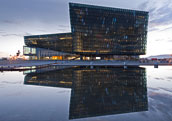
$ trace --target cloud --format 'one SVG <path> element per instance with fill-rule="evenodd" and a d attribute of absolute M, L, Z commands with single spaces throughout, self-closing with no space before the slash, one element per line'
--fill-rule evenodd
<path fill-rule="evenodd" d="M 158 39 L 154 40 L 158 42 L 159 41 L 165 41 L 165 39 Z"/>
<path fill-rule="evenodd" d="M 69 30 L 64 28 L 65 29 L 62 28 L 60 28 L 56 30 L 63 32 L 67 32 Z"/>
<path fill-rule="evenodd" d="M 171 0 L 157 0 L 159 1 L 155 0 L 146 0 L 148 1 L 144 2 L 138 6 L 138 8 L 146 11 L 149 11 L 149 21 L 150 19 L 149 27 L 152 28 L 156 28 L 158 26 L 167 25 L 171 23 L 172 21 L 172 4 Z"/>
<path fill-rule="evenodd" d="M 172 80 L 172 77 L 168 77 L 166 78 Z M 170 70 L 171 70 L 171 69 L 170 68 Z"/>
<path fill-rule="evenodd" d="M 33 34 L 27 32 L 21 35 L 23 35 L 24 36 L 28 36 Z"/>
<path fill-rule="evenodd" d="M 58 27 L 63 28 L 69 28 L 69 26 L 65 25 L 58 25 Z"/>
<path fill-rule="evenodd" d="M 37 29 L 38 32 L 47 32 L 47 30 L 41 29 Z"/>
<path fill-rule="evenodd" d="M 138 6 L 138 9 L 145 10 L 146 7 L 147 9 L 149 2 L 148 0 L 142 3 Z"/>
<path fill-rule="evenodd" d="M 7 57 L 9 54 L 5 52 L 0 52 L 0 57 Z"/>
<path fill-rule="evenodd" d="M 5 37 L 13 36 L 22 37 L 30 35 L 33 35 L 31 33 L 25 32 L 27 33 L 19 34 L 3 34 L 0 36 Z"/>
<path fill-rule="evenodd" d="M 151 32 L 155 31 L 159 31 L 161 29 L 155 28 L 149 28 L 148 31 Z"/>
<path fill-rule="evenodd" d="M 11 36 L 16 36 L 21 37 L 23 35 L 17 34 L 4 34 L 0 36 L 4 37 Z"/>
<path fill-rule="evenodd" d="M 6 33 L 5 30 L 0 29 L 0 35 L 2 33 Z"/>
<path fill-rule="evenodd" d="M 2 20 L 1 23 L 8 24 L 17 24 L 17 25 L 22 23 L 20 22 L 15 20 L 11 21 L 13 20 Z"/>
<path fill-rule="evenodd" d="M 171 39 L 169 40 L 168 41 L 168 42 L 172 42 L 172 39 Z M 170 50 L 171 52 L 171 49 Z"/>
<path fill-rule="evenodd" d="M 164 31 L 172 29 L 172 27 L 170 27 L 166 28 L 159 31 Z"/>

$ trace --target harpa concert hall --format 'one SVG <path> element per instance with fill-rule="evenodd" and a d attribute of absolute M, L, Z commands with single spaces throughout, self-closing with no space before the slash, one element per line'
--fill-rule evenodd
<path fill-rule="evenodd" d="M 147 33 L 148 27 L 148 12 L 142 11 L 115 8 L 96 6 L 83 4 L 69 3 L 70 18 L 71 26 L 71 33 L 66 33 L 52 34 L 42 35 L 24 36 L 25 45 L 23 51 L 24 49 L 24 55 L 29 57 L 32 60 L 95 60 L 99 59 L 104 60 L 135 60 L 139 59 L 139 55 L 143 55 L 146 54 Z"/>

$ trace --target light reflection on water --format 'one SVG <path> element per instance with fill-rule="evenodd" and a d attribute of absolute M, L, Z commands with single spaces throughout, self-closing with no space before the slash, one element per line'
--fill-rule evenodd
<path fill-rule="evenodd" d="M 69 68 L 61 68 L 42 70 L 37 71 L 37 73 L 30 73 L 23 75 L 23 72 L 8 72 L 0 73 L 0 121 L 12 121 L 16 120 L 18 121 L 22 120 L 29 121 L 65 121 L 70 119 L 77 120 L 82 120 L 92 121 L 99 120 L 103 121 L 106 120 L 111 121 L 115 120 L 122 121 L 135 121 L 139 120 L 144 121 L 150 120 L 151 121 L 159 121 L 163 120 L 168 121 L 172 121 L 172 79 L 172 67 L 159 67 L 157 70 L 152 67 L 132 68 L 125 69 L 112 67 L 96 67 L 92 68 L 88 67 L 71 67 Z"/>

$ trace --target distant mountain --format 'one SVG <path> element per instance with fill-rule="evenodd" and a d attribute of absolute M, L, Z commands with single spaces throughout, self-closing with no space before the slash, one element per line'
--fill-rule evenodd
<path fill-rule="evenodd" d="M 165 55 L 156 55 L 147 57 L 148 59 L 155 58 L 159 59 L 168 58 L 172 58 L 172 55 L 168 54 L 163 54 Z"/>

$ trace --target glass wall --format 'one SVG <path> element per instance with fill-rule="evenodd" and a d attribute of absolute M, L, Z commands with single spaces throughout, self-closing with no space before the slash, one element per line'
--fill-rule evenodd
<path fill-rule="evenodd" d="M 36 48 L 28 47 L 24 46 L 23 49 L 24 56 L 25 55 L 36 55 Z"/>
<path fill-rule="evenodd" d="M 145 54 L 146 50 L 147 34 L 148 16 L 148 12 L 131 10 L 112 8 L 102 7 L 89 5 L 70 3 L 70 11 L 71 27 L 73 38 L 73 51 L 77 53 L 84 54 L 102 54 L 125 55 L 140 55 Z"/>
<path fill-rule="evenodd" d="M 58 51 L 65 52 L 72 52 L 72 37 L 71 33 L 64 33 L 62 34 L 56 34 L 40 35 L 26 36 L 24 37 L 25 43 L 27 46 L 34 47 L 42 48 L 47 49 Z"/>
<path fill-rule="evenodd" d="M 23 51 L 24 55 L 29 56 L 31 57 L 28 59 L 33 60 L 71 60 L 76 58 L 77 56 L 78 58 L 78 55 L 70 54 L 72 53 L 67 53 L 56 51 L 51 50 L 42 48 L 37 48 L 24 46 L 23 49 Z"/>

